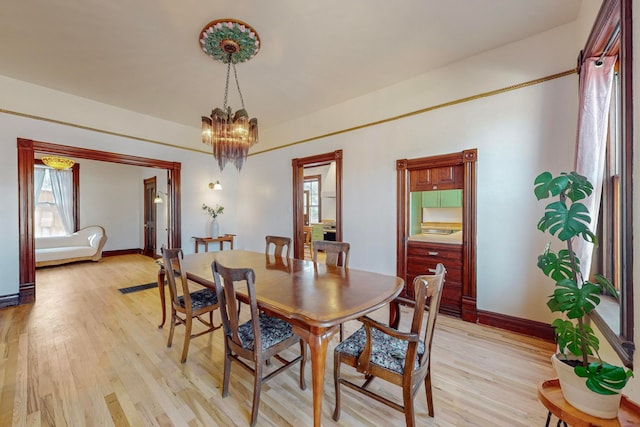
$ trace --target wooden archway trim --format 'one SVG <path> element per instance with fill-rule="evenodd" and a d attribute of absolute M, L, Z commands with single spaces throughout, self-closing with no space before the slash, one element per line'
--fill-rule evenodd
<path fill-rule="evenodd" d="M 181 179 L 180 174 L 181 166 L 180 162 L 171 162 L 147 158 L 101 151 L 18 138 L 17 142 L 18 154 L 18 207 L 19 229 L 19 285 L 18 304 L 30 303 L 35 301 L 35 233 L 34 210 L 35 206 L 34 193 L 34 167 L 35 153 L 60 155 L 82 159 L 110 162 L 128 165 L 163 169 L 167 170 L 168 179 L 169 207 L 171 213 L 170 220 L 169 246 L 181 247 Z"/>
<path fill-rule="evenodd" d="M 405 278 L 407 274 L 407 249 L 409 233 L 409 212 L 408 208 L 410 189 L 410 171 L 415 170 L 449 166 L 462 166 L 463 170 L 463 244 L 462 295 L 461 318 L 466 321 L 477 322 L 476 285 L 476 172 L 477 148 L 454 153 L 413 159 L 401 159 L 396 161 L 397 183 L 397 276 Z"/>
<path fill-rule="evenodd" d="M 343 153 L 341 149 L 332 152 L 301 158 L 292 159 L 293 187 L 292 191 L 293 205 L 293 217 L 294 257 L 300 259 L 304 259 L 304 246 L 302 243 L 304 240 L 303 194 L 304 172 L 304 167 L 310 167 L 328 163 L 334 161 L 336 162 L 336 241 L 342 241 L 342 159 Z"/>

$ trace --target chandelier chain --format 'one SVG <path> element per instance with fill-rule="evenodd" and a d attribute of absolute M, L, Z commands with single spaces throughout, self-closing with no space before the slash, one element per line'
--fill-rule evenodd
<path fill-rule="evenodd" d="M 239 84 L 239 83 L 236 70 L 235 63 L 233 63 L 233 67 L 234 75 L 238 91 L 241 103 L 241 104 L 242 109 L 245 109 L 244 104 L 243 98 Z"/>
<path fill-rule="evenodd" d="M 227 107 L 228 95 L 229 81 L 231 62 L 231 54 L 229 54 L 229 59 L 226 76 L 226 80 L 224 97 L 223 108 L 226 112 Z M 234 69 L 235 71 L 235 66 Z"/>

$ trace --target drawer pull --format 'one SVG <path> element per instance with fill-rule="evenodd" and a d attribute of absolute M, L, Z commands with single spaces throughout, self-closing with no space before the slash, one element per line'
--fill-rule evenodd
<path fill-rule="evenodd" d="M 429 250 L 428 255 L 432 256 L 436 256 L 440 254 L 438 253 L 440 252 L 430 251 Z"/>
<path fill-rule="evenodd" d="M 432 273 L 436 273 L 436 269 L 429 268 L 428 271 L 428 272 Z"/>

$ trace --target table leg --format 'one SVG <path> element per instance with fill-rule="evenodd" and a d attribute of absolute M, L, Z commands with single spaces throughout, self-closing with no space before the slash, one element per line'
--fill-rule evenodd
<path fill-rule="evenodd" d="M 195 240 L 195 253 L 198 253 L 199 251 L 199 244 L 198 240 Z"/>
<path fill-rule="evenodd" d="M 161 303 L 162 321 L 158 328 L 162 328 L 165 323 L 166 319 L 166 314 L 165 291 L 165 285 L 164 287 L 165 279 L 165 272 L 164 267 L 161 266 L 158 272 L 158 276 L 157 280 L 160 297 Z"/>
<path fill-rule="evenodd" d="M 323 390 L 326 362 L 326 356 L 328 343 L 332 334 L 327 332 L 319 336 L 309 332 L 307 339 L 310 348 L 312 368 L 313 407 L 314 421 L 314 427 L 318 427 L 321 425 L 322 411 Z"/>
<path fill-rule="evenodd" d="M 400 320 L 400 311 L 399 304 L 396 300 L 389 302 L 389 326 L 396 329 L 398 328 Z"/>
<path fill-rule="evenodd" d="M 223 244 L 224 240 L 220 240 L 219 243 L 219 250 L 222 251 L 223 249 Z"/>
<path fill-rule="evenodd" d="M 204 243 L 205 252 L 208 252 L 208 247 L 209 243 L 210 242 L 206 241 Z"/>

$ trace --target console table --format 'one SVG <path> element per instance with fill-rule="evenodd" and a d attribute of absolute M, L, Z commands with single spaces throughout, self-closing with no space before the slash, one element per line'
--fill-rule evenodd
<path fill-rule="evenodd" d="M 233 250 L 234 248 L 234 240 L 235 234 L 224 234 L 226 235 L 215 237 L 198 237 L 194 236 L 192 237 L 195 241 L 195 253 L 199 253 L 199 245 L 203 243 L 206 252 L 208 252 L 208 247 L 209 243 L 215 242 L 219 242 L 219 246 L 220 250 L 223 250 L 223 246 L 224 242 L 228 242 L 230 245 L 230 249 Z"/>

